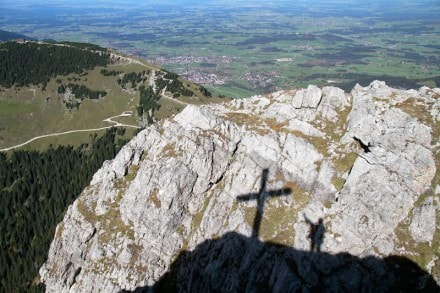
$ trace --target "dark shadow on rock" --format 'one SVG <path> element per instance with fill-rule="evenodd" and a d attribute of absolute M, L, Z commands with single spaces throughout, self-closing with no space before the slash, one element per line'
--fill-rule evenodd
<path fill-rule="evenodd" d="M 256 193 L 252 193 L 244 195 L 237 196 L 237 200 L 240 202 L 253 200 L 257 200 L 257 211 L 256 215 L 254 219 L 252 237 L 258 238 L 260 230 L 261 222 L 263 218 L 264 209 L 265 205 L 267 199 L 271 197 L 277 197 L 290 195 L 292 191 L 290 188 L 285 188 L 277 190 L 267 190 L 267 185 L 269 170 L 265 168 L 262 173 L 260 190 Z"/>
<path fill-rule="evenodd" d="M 295 292 L 299 291 L 312 292 L 439 292 L 439 288 L 433 278 L 410 260 L 399 256 L 391 256 L 384 259 L 373 257 L 358 258 L 347 253 L 331 254 L 320 252 L 325 231 L 322 218 L 315 224 L 304 215 L 310 229 L 308 236 L 311 244 L 310 251 L 302 251 L 286 246 L 269 242 L 261 242 L 258 237 L 266 200 L 271 197 L 287 196 L 292 192 L 289 188 L 271 190 L 267 188 L 269 169 L 264 169 L 261 178 L 261 186 L 259 192 L 237 196 L 239 202 L 257 200 L 257 212 L 254 220 L 252 237 L 246 237 L 235 232 L 231 232 L 216 240 L 207 240 L 199 244 L 193 251 L 181 253 L 169 269 L 154 286 L 138 288 L 134 292 Z"/>
<path fill-rule="evenodd" d="M 299 291 L 310 292 L 439 292 L 439 288 L 433 278 L 416 264 L 408 259 L 400 256 L 392 256 L 381 259 L 372 256 L 361 258 L 345 253 L 335 255 L 316 251 L 302 251 L 286 246 L 268 242 L 262 242 L 254 237 L 246 237 L 233 231 L 216 240 L 207 240 L 199 244 L 194 251 L 186 251 L 181 253 L 169 269 L 154 286 L 138 288 L 133 292 L 295 292 Z"/>
<path fill-rule="evenodd" d="M 316 224 L 309 220 L 305 214 L 304 217 L 306 222 L 309 226 L 309 233 L 308 237 L 310 240 L 310 251 L 315 251 L 319 252 L 321 251 L 321 247 L 323 243 L 324 235 L 326 230 L 323 223 L 323 219 L 321 217 L 319 220 Z"/>

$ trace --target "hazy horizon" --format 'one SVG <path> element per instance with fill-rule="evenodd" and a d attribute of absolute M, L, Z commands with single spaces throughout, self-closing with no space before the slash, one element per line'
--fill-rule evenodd
<path fill-rule="evenodd" d="M 395 84 L 415 86 L 417 80 L 438 75 L 439 54 L 440 2 L 436 0 L 411 1 L 407 0 L 380 1 L 342 0 L 299 0 L 294 2 L 286 0 L 257 1 L 241 0 L 210 0 L 202 2 L 191 0 L 175 0 L 139 2 L 133 0 L 125 1 L 80 1 L 45 0 L 41 1 L 3 0 L 0 4 L 0 29 L 42 40 L 69 41 L 93 43 L 143 58 L 153 63 L 183 75 L 195 82 L 205 84 L 216 84 L 220 90 L 240 89 L 244 96 L 256 90 L 263 92 L 287 86 L 294 80 L 301 86 L 311 81 L 317 84 L 337 83 L 348 88 L 354 80 L 374 78 L 384 76 L 401 78 Z"/>

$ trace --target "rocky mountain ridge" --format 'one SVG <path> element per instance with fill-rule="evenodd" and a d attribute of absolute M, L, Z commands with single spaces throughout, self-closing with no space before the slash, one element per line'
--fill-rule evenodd
<path fill-rule="evenodd" d="M 440 182 L 438 173 L 439 151 L 440 89 L 401 90 L 388 87 L 382 82 L 376 81 L 366 87 L 356 86 L 349 95 L 339 88 L 310 86 L 306 89 L 277 92 L 266 96 L 259 96 L 218 105 L 188 106 L 173 118 L 162 121 L 142 131 L 111 161 L 107 161 L 95 175 L 90 185 L 68 210 L 63 221 L 59 224 L 45 264 L 39 271 L 48 292 L 117 292 L 123 290 L 150 289 L 168 274 L 176 277 L 166 285 L 185 284 L 176 288 L 182 291 L 230 289 L 252 291 L 258 284 L 272 291 L 300 288 L 323 288 L 333 290 L 364 288 L 392 289 L 399 277 L 385 272 L 394 265 L 375 261 L 391 255 L 400 255 L 411 259 L 439 281 L 440 271 L 438 226 Z M 176 262 L 185 264 L 180 269 L 197 271 L 189 283 L 182 282 L 182 273 L 166 273 Z M 179 256 L 182 251 L 196 251 L 202 247 L 204 255 L 190 256 L 190 263 Z M 429 288 L 428 276 L 421 273 L 417 282 L 420 288 Z M 208 272 L 209 283 L 200 281 L 201 271 Z M 239 277 L 253 267 L 262 272 Z M 237 274 L 219 273 L 222 267 Z"/>

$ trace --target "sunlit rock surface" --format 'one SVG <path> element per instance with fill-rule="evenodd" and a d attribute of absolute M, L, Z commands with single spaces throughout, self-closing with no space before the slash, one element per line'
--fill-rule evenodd
<path fill-rule="evenodd" d="M 350 94 L 333 87 L 320 88 L 312 86 L 302 90 L 281 91 L 267 96 L 258 96 L 221 105 L 187 106 L 184 111 L 172 118 L 145 129 L 123 148 L 113 161 L 107 161 L 95 175 L 90 185 L 68 210 L 63 221 L 58 225 L 46 262 L 39 272 L 49 292 L 114 292 L 139 289 L 151 290 L 171 287 L 176 290 L 203 291 L 209 290 L 256 291 L 258 284 L 271 291 L 290 291 L 307 288 L 334 290 L 388 290 L 403 280 L 393 273 L 400 267 L 391 255 L 407 257 L 438 280 L 440 274 L 438 218 L 439 214 L 438 188 L 440 181 L 437 169 L 439 162 L 439 89 L 401 90 L 388 87 L 382 82 L 376 81 L 366 87 L 356 86 Z M 416 282 L 423 289 L 431 288 L 422 272 Z M 199 275 L 191 275 L 192 282 L 182 280 L 188 270 L 197 271 Z M 170 276 L 182 283 L 185 288 L 176 287 Z M 237 201 L 238 196 L 251 195 L 247 201 Z"/>

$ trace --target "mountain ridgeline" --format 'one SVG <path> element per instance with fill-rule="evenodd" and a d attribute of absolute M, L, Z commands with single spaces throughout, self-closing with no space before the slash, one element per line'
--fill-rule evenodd
<path fill-rule="evenodd" d="M 117 123 L 137 127 L 142 127 L 179 112 L 188 104 L 202 104 L 216 102 L 215 98 L 202 86 L 191 83 L 175 74 L 164 70 L 133 57 L 126 56 L 118 52 L 91 44 L 66 42 L 52 43 L 20 40 L 19 41 L 0 43 L 0 149 L 16 145 L 37 135 L 81 129 L 96 129 Z M 121 115 L 121 113 L 133 113 L 112 123 L 106 119 Z M 26 121 L 29 127 L 23 128 L 21 121 Z"/>
<path fill-rule="evenodd" d="M 70 207 L 57 229 L 45 263 L 39 271 L 48 292 L 152 292 L 300 292 L 439 292 L 440 264 L 438 253 L 440 247 L 439 210 L 440 175 L 438 171 L 440 156 L 438 140 L 440 133 L 440 89 L 423 87 L 418 90 L 394 89 L 378 80 L 365 87 L 358 85 L 349 94 L 336 87 L 319 87 L 311 85 L 304 89 L 282 91 L 216 105 L 188 106 L 180 113 L 160 123 L 155 123 L 140 132 L 94 175 L 90 184 Z"/>
<path fill-rule="evenodd" d="M 111 62 L 110 55 L 105 49 L 99 47 L 93 49 L 99 49 L 99 53 L 76 46 L 72 42 L 70 47 L 68 44 L 41 44 L 33 42 L 27 42 L 23 44 L 15 42 L 8 42 L 0 44 L 0 85 L 7 88 L 14 86 L 23 86 L 43 84 L 43 88 L 51 79 L 59 75 L 67 75 L 71 73 L 75 73 L 80 74 L 97 66 L 105 66 Z"/>
<path fill-rule="evenodd" d="M 16 33 L 8 31 L 0 30 L 0 42 L 10 41 L 19 40 L 35 40 L 34 38 L 21 34 Z"/>
<path fill-rule="evenodd" d="M 418 290 L 437 293 L 440 282 L 440 233 L 437 228 L 439 220 L 440 152 L 436 140 L 440 135 L 440 89 L 424 87 L 407 91 L 390 87 L 378 80 L 365 87 L 357 85 L 348 94 L 339 88 L 310 86 L 220 104 L 203 86 L 193 84 L 175 74 L 128 56 L 90 44 L 74 43 L 10 42 L 0 44 L 0 102 L 0 143 L 14 146 L 41 134 L 67 135 L 76 146 L 60 143 L 34 151 L 31 143 L 28 149 L 0 153 L 0 291 L 94 292 L 155 291 L 169 290 L 198 292 L 217 291 L 393 291 Z M 78 143 L 83 131 L 88 138 L 85 143 Z"/>
<path fill-rule="evenodd" d="M 105 160 L 113 159 L 125 143 L 136 133 L 136 129 L 178 112 L 187 104 L 208 103 L 214 100 L 206 89 L 183 80 L 177 75 L 113 51 L 91 44 L 67 42 L 59 43 L 49 43 L 20 40 L 11 42 L 0 43 L 0 143 L 5 146 L 20 144 L 32 137 L 66 131 L 59 140 L 46 138 L 47 144 L 28 145 L 26 149 L 12 150 L 4 149 L 0 153 L 0 292 L 41 292 L 45 287 L 39 282 L 38 269 L 43 265 L 56 226 L 61 220 L 68 207 L 89 183 L 94 173 L 101 167 Z M 181 103 L 180 98 L 187 98 Z M 114 124 L 118 128 L 110 128 Z"/>

